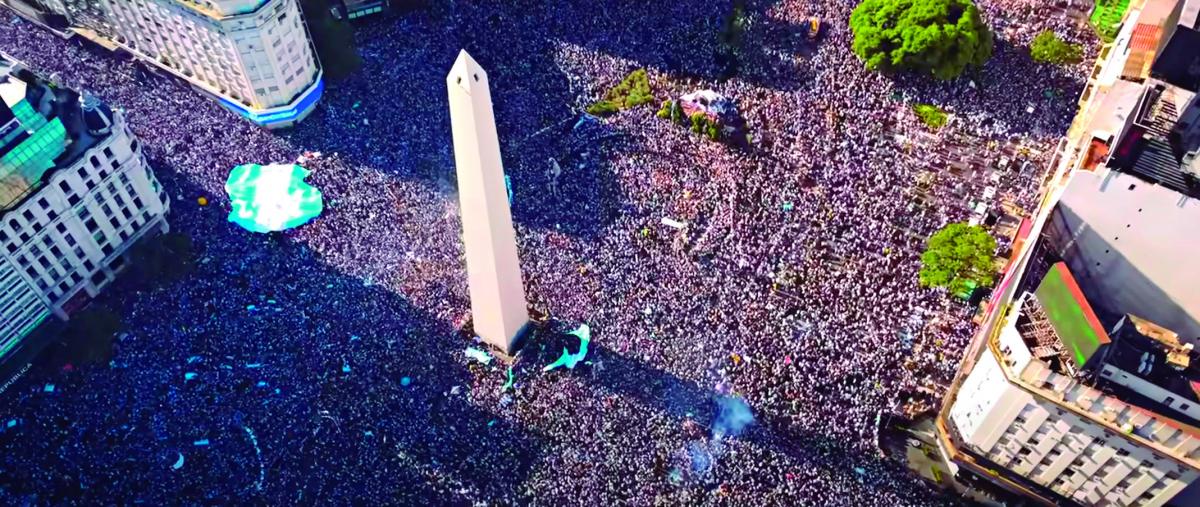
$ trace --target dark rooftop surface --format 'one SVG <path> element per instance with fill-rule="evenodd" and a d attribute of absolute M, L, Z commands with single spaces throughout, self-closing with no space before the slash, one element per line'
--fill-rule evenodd
<path fill-rule="evenodd" d="M 1152 66 L 1151 71 L 1151 76 L 1188 90 L 1195 92 L 1200 90 L 1200 43 L 1200 30 L 1181 25 L 1177 27 Z"/>
<path fill-rule="evenodd" d="M 1108 364 L 1172 393 L 1174 399 L 1195 406 L 1200 406 L 1200 394 L 1196 391 L 1200 384 L 1200 366 L 1187 360 L 1180 364 L 1173 365 L 1169 360 L 1172 345 L 1143 334 L 1136 327 L 1131 316 L 1127 316 L 1110 334 L 1113 341 L 1103 352 L 1104 356 L 1101 365 Z M 1112 388 L 1119 397 L 1157 412 L 1170 414 L 1174 417 L 1193 422 L 1198 420 L 1177 410 L 1133 392 L 1129 388 L 1104 380 L 1105 385 Z M 1190 359 L 1190 352 L 1183 352 L 1182 357 Z M 1176 338 L 1174 345 L 1179 344 Z"/>
<path fill-rule="evenodd" d="M 1141 151 L 1132 166 L 1123 170 L 1140 178 L 1194 198 L 1200 198 L 1200 181 L 1184 171 L 1184 156 L 1189 152 L 1200 149 L 1200 137 L 1193 135 L 1182 135 L 1178 127 L 1180 118 L 1189 107 L 1197 107 L 1192 103 L 1195 93 L 1175 86 L 1161 84 L 1156 87 L 1149 87 L 1141 101 L 1135 122 L 1147 126 Z"/>
<path fill-rule="evenodd" d="M 1194 198 L 1200 198 L 1200 183 L 1186 175 L 1181 168 L 1181 160 L 1174 157 L 1175 145 L 1168 140 L 1160 138 L 1149 138 L 1144 150 L 1130 172 L 1137 176 L 1148 181 L 1171 189 Z"/>

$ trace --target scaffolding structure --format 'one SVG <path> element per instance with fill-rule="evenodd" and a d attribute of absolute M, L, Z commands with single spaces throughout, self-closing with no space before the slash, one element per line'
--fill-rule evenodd
<path fill-rule="evenodd" d="M 1030 349 L 1033 356 L 1042 361 L 1057 357 L 1061 365 L 1068 370 L 1069 375 L 1074 376 L 1073 365 L 1056 331 L 1051 324 L 1043 306 L 1036 297 L 1030 297 L 1024 304 L 1023 310 L 1027 320 L 1019 329 L 1020 333 L 1027 343 L 1032 342 Z"/>

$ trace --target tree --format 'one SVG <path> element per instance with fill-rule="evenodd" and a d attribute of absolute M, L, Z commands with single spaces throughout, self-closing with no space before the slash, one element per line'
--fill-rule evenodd
<path fill-rule="evenodd" d="M 924 124 L 929 127 L 936 130 L 945 125 L 948 120 L 948 116 L 946 112 L 937 106 L 930 104 L 914 104 L 913 111 Z"/>
<path fill-rule="evenodd" d="M 361 65 L 361 60 L 357 52 L 353 34 L 353 29 L 347 21 L 335 19 L 330 12 L 331 5 L 329 0 L 301 0 L 300 5 L 326 78 L 334 80 L 345 78 L 357 70 Z"/>
<path fill-rule="evenodd" d="M 93 364 L 106 362 L 112 357 L 113 341 L 116 334 L 123 326 L 120 316 L 105 306 L 93 306 L 71 318 L 62 334 L 60 360 L 64 363 Z"/>
<path fill-rule="evenodd" d="M 159 236 L 144 239 L 131 249 L 131 263 L 139 277 L 144 282 L 153 286 L 169 283 L 180 278 L 189 272 L 193 265 L 193 245 L 190 237 L 181 233 L 170 233 Z"/>
<path fill-rule="evenodd" d="M 922 267 L 919 273 L 919 281 L 922 287 L 946 287 L 954 294 L 969 293 L 974 287 L 991 287 L 995 281 L 994 255 L 996 248 L 996 241 L 984 228 L 963 223 L 954 223 L 948 225 L 933 235 L 929 240 L 926 250 L 921 257 Z"/>
<path fill-rule="evenodd" d="M 645 69 L 637 69 L 631 73 L 616 86 L 608 91 L 603 99 L 589 106 L 587 112 L 594 115 L 601 116 L 614 113 L 623 109 L 630 109 L 637 106 L 650 103 L 654 100 L 650 87 L 647 73 Z"/>
<path fill-rule="evenodd" d="M 1038 34 L 1030 45 L 1030 53 L 1033 60 L 1040 63 L 1063 65 L 1078 63 L 1082 58 L 1083 49 L 1081 45 L 1068 43 L 1052 31 L 1047 29 Z"/>
<path fill-rule="evenodd" d="M 991 57 L 993 50 L 993 35 L 983 21 L 977 7 L 969 0 L 863 0 L 852 12 L 849 25 L 854 34 L 852 50 L 865 64 L 868 69 L 886 72 L 907 71 L 932 75 L 938 79 L 947 80 L 958 77 L 969 67 L 980 67 Z"/>
<path fill-rule="evenodd" d="M 734 0 L 731 11 L 722 21 L 720 30 L 718 34 L 716 49 L 714 57 L 719 69 L 719 78 L 723 80 L 728 79 L 736 75 L 740 66 L 739 60 L 741 55 L 746 25 L 745 6 L 745 0 Z"/>

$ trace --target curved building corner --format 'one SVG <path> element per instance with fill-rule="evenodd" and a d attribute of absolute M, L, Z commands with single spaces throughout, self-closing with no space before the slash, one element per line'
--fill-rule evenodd
<path fill-rule="evenodd" d="M 178 77 L 248 120 L 268 128 L 282 128 L 292 126 L 307 116 L 319 100 L 324 88 L 321 69 L 297 0 L 62 0 L 38 3 L 45 17 L 57 16 L 66 20 L 68 32 L 82 36 L 109 50 L 125 50 L 139 60 Z"/>

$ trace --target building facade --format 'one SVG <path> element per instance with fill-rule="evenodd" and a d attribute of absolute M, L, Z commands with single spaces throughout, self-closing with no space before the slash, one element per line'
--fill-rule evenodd
<path fill-rule="evenodd" d="M 935 420 L 939 447 L 954 473 L 987 480 L 1046 505 L 1200 506 L 1200 358 L 1194 350 L 1200 343 L 1200 281 L 1190 260 L 1200 238 L 1196 224 L 1200 217 L 1200 103 L 1196 96 L 1200 71 L 1200 0 L 1133 0 L 1115 43 L 1104 47 L 1080 102 L 1080 111 L 1063 145 L 1062 158 L 1024 244 L 992 297 L 978 332 Z M 1051 291 L 1046 281 L 1061 281 Z"/>
<path fill-rule="evenodd" d="M 1096 336 L 1085 322 L 1068 322 L 1073 318 L 1086 318 L 1086 307 L 1073 316 L 1048 299 L 1040 288 L 1037 294 L 1026 292 L 1014 305 L 1013 315 L 992 345 L 992 354 L 985 353 L 963 382 L 949 416 L 950 424 L 964 448 L 976 454 L 998 474 L 1009 474 L 1081 505 L 1157 507 L 1168 503 L 1200 476 L 1200 430 L 1156 403 L 1142 402 L 1141 393 L 1132 389 L 1114 390 L 1100 378 L 1114 375 L 1112 364 L 1091 364 L 1098 377 L 1083 375 L 1093 357 L 1102 362 L 1101 343 L 1109 343 L 1102 328 Z M 1064 264 L 1056 268 L 1070 277 Z M 1140 380 L 1149 387 L 1154 383 Z"/>
<path fill-rule="evenodd" d="M 47 84 L 19 64 L 7 62 L 0 88 L 0 192 L 0 362 L 40 323 L 52 315 L 64 320 L 98 294 L 126 265 L 125 254 L 141 237 L 167 232 L 168 197 L 147 164 L 137 140 L 129 130 L 121 110 L 114 111 L 93 98 Z"/>
<path fill-rule="evenodd" d="M 269 128 L 287 127 L 299 122 L 313 110 L 323 91 L 322 73 L 296 0 L 40 0 L 37 8 L 61 16 L 68 25 L 65 31 L 86 37 L 108 48 L 123 50 L 156 67 L 177 76 L 249 120 Z M 11 5 L 21 3 L 20 13 L 30 11 L 29 0 L 1 0 Z"/>
<path fill-rule="evenodd" d="M 390 4 L 390 0 L 339 0 L 335 2 L 334 13 L 336 17 L 351 20 L 383 12 Z"/>

